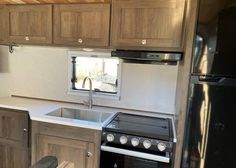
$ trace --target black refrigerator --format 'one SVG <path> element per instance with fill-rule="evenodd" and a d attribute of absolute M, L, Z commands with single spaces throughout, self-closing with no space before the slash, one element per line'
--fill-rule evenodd
<path fill-rule="evenodd" d="M 189 91 L 188 108 L 185 131 L 184 144 L 182 156 L 181 168 L 236 168 L 236 139 L 234 138 L 236 133 L 236 0 L 200 0 L 199 5 L 199 13 L 197 23 L 197 28 L 193 53 L 192 67 Z"/>

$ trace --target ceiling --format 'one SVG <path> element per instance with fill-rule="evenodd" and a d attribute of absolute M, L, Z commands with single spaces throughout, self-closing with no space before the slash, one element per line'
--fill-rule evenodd
<path fill-rule="evenodd" d="M 59 3 L 108 3 L 112 1 L 110 0 L 0 0 L 0 4 L 46 4 L 50 3 L 48 4 Z"/>

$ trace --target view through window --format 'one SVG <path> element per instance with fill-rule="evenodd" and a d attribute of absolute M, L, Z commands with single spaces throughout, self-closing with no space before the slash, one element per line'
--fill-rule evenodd
<path fill-rule="evenodd" d="M 118 85 L 119 61 L 119 59 L 115 58 L 103 58 L 83 57 L 72 57 L 73 70 L 72 79 L 72 89 L 75 90 L 89 90 L 89 81 L 86 81 L 84 89 L 82 86 L 84 81 L 86 77 L 88 77 L 92 79 L 92 87 L 93 91 L 97 92 L 115 94 L 117 93 Z"/>

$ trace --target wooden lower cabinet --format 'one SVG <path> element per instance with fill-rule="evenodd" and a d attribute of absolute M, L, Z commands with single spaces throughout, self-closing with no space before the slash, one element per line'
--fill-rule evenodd
<path fill-rule="evenodd" d="M 100 140 L 100 135 L 101 137 L 100 131 L 82 128 L 58 125 L 59 124 L 52 124 L 40 122 L 33 122 L 32 127 L 32 163 L 36 162 L 45 156 L 56 156 L 59 164 L 66 163 L 70 164 L 70 167 L 75 168 L 99 168 Z"/>
<path fill-rule="evenodd" d="M 2 108 L 0 108 L 0 168 L 28 168 L 30 164 L 30 151 L 29 153 L 30 148 L 29 141 L 28 142 L 29 124 L 29 116 L 27 112 L 25 111 L 20 111 Z"/>
<path fill-rule="evenodd" d="M 19 147 L 18 147 L 11 145 L 1 144 L 0 142 L 0 167 L 3 168 L 28 168 L 29 166 L 28 149 L 23 148 Z"/>
<path fill-rule="evenodd" d="M 6 145 L 0 143 L 0 167 L 3 168 L 1 167 L 6 167 L 7 159 L 7 157 L 6 154 L 7 156 L 6 147 L 7 149 Z"/>
<path fill-rule="evenodd" d="M 22 146 L 27 146 L 28 144 L 28 131 L 29 117 L 27 112 L 23 112 L 6 109 L 0 109 L 0 138 L 17 142 L 22 144 Z M 1 143 L 1 139 L 0 141 Z"/>
<path fill-rule="evenodd" d="M 68 139 L 64 138 L 60 138 L 52 136 L 39 135 L 38 138 L 38 147 L 37 158 L 39 159 L 43 157 L 48 155 L 55 156 L 57 157 L 59 164 L 63 162 L 67 162 L 71 164 L 75 168 L 93 168 L 94 166 L 94 156 L 93 158 L 95 144 L 82 141 Z"/>

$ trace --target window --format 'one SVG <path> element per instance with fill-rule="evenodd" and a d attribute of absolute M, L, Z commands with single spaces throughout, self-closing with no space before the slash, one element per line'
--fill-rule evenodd
<path fill-rule="evenodd" d="M 121 63 L 119 59 L 117 58 L 111 58 L 110 53 L 83 52 L 80 52 L 76 54 L 70 54 L 70 62 L 68 63 L 72 66 L 69 66 L 71 70 L 70 71 L 70 90 L 80 92 L 84 92 L 89 90 L 89 81 L 85 80 L 88 76 L 92 81 L 92 89 L 94 94 L 113 95 L 119 95 L 120 81 L 120 69 Z"/>

